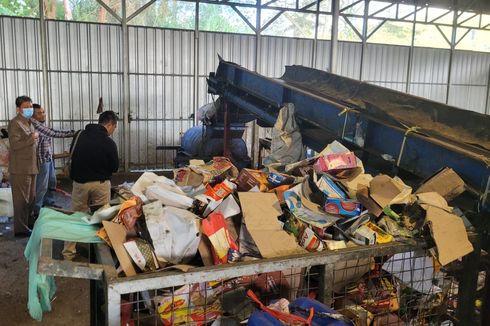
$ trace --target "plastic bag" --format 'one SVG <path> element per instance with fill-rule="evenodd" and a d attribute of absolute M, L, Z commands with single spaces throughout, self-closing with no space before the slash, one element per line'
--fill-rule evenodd
<path fill-rule="evenodd" d="M 142 206 L 145 217 L 147 228 L 153 243 L 157 257 L 162 258 L 167 261 L 176 264 L 189 261 L 196 254 L 201 237 L 199 229 L 198 216 L 186 210 L 168 206 L 163 208 L 160 202 L 156 202 Z"/>
<path fill-rule="evenodd" d="M 0 216 L 5 216 L 10 217 L 14 215 L 12 192 L 11 188 L 0 188 Z"/>
<path fill-rule="evenodd" d="M 293 103 L 286 103 L 284 107 L 280 111 L 272 132 L 271 154 L 264 159 L 264 165 L 268 165 L 274 163 L 288 164 L 300 161 L 303 158 L 304 154 L 301 134 L 295 118 L 295 108 Z"/>

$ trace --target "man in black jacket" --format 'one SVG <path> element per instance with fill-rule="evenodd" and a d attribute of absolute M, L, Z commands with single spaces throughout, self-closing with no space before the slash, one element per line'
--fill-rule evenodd
<path fill-rule="evenodd" d="M 114 132 L 117 127 L 118 116 L 112 111 L 104 111 L 99 117 L 98 124 L 88 124 L 80 135 L 76 135 L 72 144 L 73 150 L 70 175 L 73 180 L 72 201 L 72 211 L 88 212 L 89 206 L 101 206 L 110 203 L 110 189 L 111 185 L 110 180 L 113 172 L 117 172 L 119 165 L 118 153 L 116 144 L 110 137 Z M 66 242 L 63 252 L 64 258 L 71 261 L 74 257 L 76 252 L 75 247 L 75 243 L 70 242 Z"/>

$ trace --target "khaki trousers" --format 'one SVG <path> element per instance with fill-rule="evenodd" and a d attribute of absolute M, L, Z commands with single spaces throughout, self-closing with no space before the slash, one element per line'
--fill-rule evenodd
<path fill-rule="evenodd" d="M 30 227 L 32 228 L 34 221 L 31 216 L 32 209 L 35 201 L 36 174 L 11 174 L 10 179 L 12 187 L 12 193 L 14 209 L 14 234 L 20 234 L 27 233 Z"/>
<path fill-rule="evenodd" d="M 103 182 L 97 181 L 93 181 L 85 183 L 79 183 L 73 180 L 72 201 L 72 210 L 79 212 L 88 212 L 89 206 L 94 205 L 104 205 L 110 203 L 110 190 L 111 184 L 109 180 Z M 65 242 L 63 253 L 65 260 L 72 260 L 76 253 L 76 242 Z"/>

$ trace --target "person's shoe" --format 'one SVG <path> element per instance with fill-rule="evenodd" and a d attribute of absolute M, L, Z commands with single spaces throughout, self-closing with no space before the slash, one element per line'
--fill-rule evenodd
<path fill-rule="evenodd" d="M 19 238 L 30 237 L 32 233 L 33 232 L 29 230 L 25 230 L 25 231 L 18 232 L 14 232 L 14 236 L 17 238 Z"/>

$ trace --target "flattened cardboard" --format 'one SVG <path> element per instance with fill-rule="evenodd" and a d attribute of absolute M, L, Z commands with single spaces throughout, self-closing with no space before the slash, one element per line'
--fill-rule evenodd
<path fill-rule="evenodd" d="M 383 213 L 383 209 L 369 196 L 369 188 L 364 186 L 362 186 L 357 189 L 356 196 L 357 200 L 372 214 L 378 217 Z"/>
<path fill-rule="evenodd" d="M 395 204 L 408 203 L 410 199 L 411 188 L 407 186 L 398 178 L 392 178 L 386 175 L 378 175 L 371 180 L 369 188 L 369 193 L 371 198 L 382 208 Z"/>
<path fill-rule="evenodd" d="M 453 169 L 446 167 L 431 177 L 427 180 L 419 187 L 415 193 L 416 194 L 428 192 L 437 192 L 449 202 L 459 195 L 465 191 L 465 184 L 463 180 L 459 177 Z"/>
<path fill-rule="evenodd" d="M 431 206 L 427 208 L 426 223 L 428 223 L 433 238 L 437 248 L 438 260 L 444 266 L 451 262 L 472 252 L 473 248 L 472 244 L 469 242 L 465 228 L 462 219 L 439 208 Z"/>
<path fill-rule="evenodd" d="M 425 193 L 421 193 L 417 195 L 418 202 L 423 209 L 427 210 L 428 206 L 434 206 L 445 210 L 450 213 L 452 212 L 452 208 L 448 205 L 446 200 L 439 194 L 435 192 L 429 192 Z"/>
<path fill-rule="evenodd" d="M 276 195 L 271 193 L 260 193 L 240 192 L 239 197 L 242 209 L 244 222 L 250 234 L 258 248 L 261 254 L 265 258 L 270 258 L 305 253 L 305 250 L 299 247 L 294 236 L 290 235 L 281 228 L 276 217 L 281 214 L 279 204 Z"/>
<path fill-rule="evenodd" d="M 351 180 L 340 180 L 341 183 L 346 189 L 350 198 L 356 198 L 356 196 L 357 190 L 361 187 L 369 187 L 370 182 L 374 178 L 369 174 L 360 174 Z"/>
<path fill-rule="evenodd" d="M 191 169 L 187 167 L 182 167 L 184 168 L 179 168 L 174 170 L 174 180 L 178 186 L 188 186 L 197 187 L 203 183 L 204 177 L 201 175 L 195 172 Z"/>
<path fill-rule="evenodd" d="M 123 225 L 106 221 L 102 221 L 104 227 L 111 242 L 113 248 L 115 252 L 121 266 L 126 276 L 132 276 L 136 275 L 135 269 L 132 263 L 132 259 L 131 258 L 124 247 L 124 242 L 126 242 L 126 230 Z"/>
<path fill-rule="evenodd" d="M 202 234 L 200 242 L 198 248 L 199 253 L 203 262 L 204 266 L 212 266 L 214 265 L 213 258 L 212 245 L 209 239 L 203 234 Z"/>

